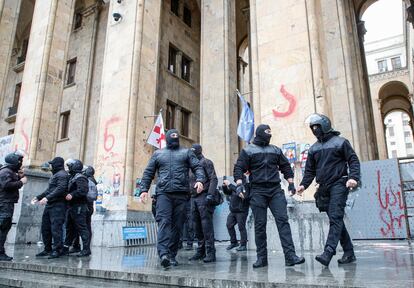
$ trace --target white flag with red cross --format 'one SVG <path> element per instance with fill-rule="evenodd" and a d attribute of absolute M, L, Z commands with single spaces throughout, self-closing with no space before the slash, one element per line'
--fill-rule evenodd
<path fill-rule="evenodd" d="M 163 121 L 161 112 L 157 118 L 156 122 L 149 137 L 147 141 L 147 143 L 156 147 L 157 148 L 161 149 L 165 147 L 166 145 L 166 138 L 165 134 Z"/>

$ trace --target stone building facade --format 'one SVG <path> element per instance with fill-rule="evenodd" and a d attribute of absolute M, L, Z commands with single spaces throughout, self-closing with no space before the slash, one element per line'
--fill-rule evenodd
<path fill-rule="evenodd" d="M 45 161 L 58 154 L 66 158 L 76 158 L 95 166 L 108 211 L 126 211 L 149 210 L 134 198 L 135 180 L 140 177 L 154 148 L 145 143 L 154 123 L 154 117 L 161 109 L 166 127 L 176 126 L 181 132 L 184 146 L 200 141 L 208 158 L 213 160 L 219 175 L 231 175 L 233 164 L 242 145 L 236 134 L 240 105 L 235 92 L 237 88 L 251 104 L 257 124 L 268 123 L 274 131 L 273 143 L 281 146 L 285 143 L 313 143 L 314 137 L 304 122 L 308 114 L 319 112 L 330 116 L 336 129 L 350 140 L 362 160 L 378 159 L 378 149 L 362 41 L 361 15 L 373 0 L 346 0 L 342 1 L 320 0 L 298 1 L 292 0 L 26 0 L 0 0 L 0 136 L 14 134 L 13 147 L 25 151 L 25 167 L 36 170 Z"/>

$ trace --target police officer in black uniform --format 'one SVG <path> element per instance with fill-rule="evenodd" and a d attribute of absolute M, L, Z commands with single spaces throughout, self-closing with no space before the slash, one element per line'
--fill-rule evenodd
<path fill-rule="evenodd" d="M 185 205 L 188 198 L 190 185 L 189 182 L 189 169 L 191 169 L 196 176 L 196 182 L 195 187 L 199 193 L 203 190 L 203 184 L 205 177 L 203 170 L 199 163 L 199 161 L 191 149 L 181 148 L 179 144 L 179 135 L 177 129 L 170 129 L 166 134 L 167 148 L 156 150 L 150 160 L 143 174 L 141 183 L 142 187 L 140 196 L 144 204 L 148 199 L 148 193 L 153 178 L 157 173 L 156 198 L 156 220 L 158 224 L 158 231 L 157 248 L 162 267 L 166 268 L 171 265 L 176 266 L 178 263 L 175 258 L 177 254 L 180 239 L 185 215 Z"/>
<path fill-rule="evenodd" d="M 268 265 L 267 254 L 267 237 L 266 233 L 267 215 L 267 209 L 269 207 L 275 219 L 285 257 L 285 266 L 291 266 L 304 263 L 305 259 L 296 255 L 287 213 L 287 203 L 284 192 L 281 188 L 279 172 L 280 170 L 289 184 L 288 190 L 293 194 L 295 191 L 293 180 L 294 174 L 287 159 L 283 154 L 280 148 L 270 144 L 271 134 L 271 128 L 267 125 L 262 124 L 257 127 L 254 141 L 242 150 L 236 163 L 234 169 L 234 176 L 237 186 L 238 194 L 245 190 L 243 186 L 243 173 L 248 171 L 251 173 L 249 179 L 251 184 L 250 191 L 250 203 L 254 217 L 255 225 L 255 240 L 257 248 L 257 262 L 253 264 L 253 268 L 263 267 Z"/>
<path fill-rule="evenodd" d="M 222 184 L 223 193 L 228 196 L 229 204 L 229 208 L 230 212 L 227 218 L 226 225 L 230 238 L 230 245 L 225 249 L 230 250 L 238 246 L 237 251 L 247 251 L 247 234 L 246 223 L 248 215 L 249 209 L 249 195 L 250 185 L 248 182 L 248 176 L 243 177 L 243 184 L 246 190 L 245 192 L 241 191 L 237 191 L 237 187 L 233 184 L 231 184 L 229 180 L 223 178 L 223 186 Z M 235 225 L 237 225 L 240 233 L 240 247 L 238 244 L 237 238 L 236 236 Z"/>
<path fill-rule="evenodd" d="M 206 180 L 203 191 L 199 192 L 193 188 L 192 193 L 192 213 L 195 235 L 198 241 L 198 245 L 196 253 L 188 260 L 199 260 L 203 259 L 203 262 L 207 263 L 216 261 L 216 254 L 214 242 L 214 233 L 213 220 L 215 195 L 218 183 L 218 181 L 213 162 L 209 159 L 205 158 L 202 152 L 202 146 L 199 144 L 192 144 L 192 150 L 200 162 L 200 166 L 204 169 L 204 173 L 206 176 Z M 195 178 L 193 175 L 191 183 L 192 187 L 195 182 Z"/>
<path fill-rule="evenodd" d="M 15 203 L 17 203 L 19 198 L 19 189 L 28 182 L 21 169 L 24 157 L 16 153 L 10 153 L 5 158 L 5 165 L 2 166 L 0 170 L 0 261 L 11 261 L 13 258 L 9 256 L 5 253 L 4 245 L 9 231 L 11 229 Z"/>
<path fill-rule="evenodd" d="M 89 190 L 87 177 L 82 173 L 83 167 L 83 163 L 79 160 L 71 160 L 66 162 L 70 176 L 68 186 L 68 193 L 66 197 L 68 204 L 68 208 L 66 222 L 66 237 L 64 245 L 64 254 L 68 254 L 69 248 L 73 242 L 75 237 L 79 234 L 82 239 L 83 248 L 78 257 L 85 257 L 91 255 L 90 246 L 90 233 L 88 229 L 87 220 L 88 214 L 89 212 L 87 204 L 88 204 L 87 195 Z"/>
<path fill-rule="evenodd" d="M 309 124 L 313 134 L 317 137 L 317 142 L 310 147 L 309 151 L 304 176 L 298 190 L 300 194 L 310 185 L 315 177 L 319 187 L 315 197 L 318 208 L 328 214 L 330 226 L 328 235 L 324 251 L 321 255 L 316 256 L 316 260 L 327 267 L 335 253 L 339 240 L 344 251 L 344 256 L 338 260 L 338 264 L 346 264 L 356 261 L 352 243 L 343 220 L 344 216 L 344 211 L 349 191 L 357 186 L 360 178 L 360 162 L 349 141 L 344 138 L 339 136 L 340 133 L 332 129 L 331 122 L 329 118 L 324 115 L 318 114 L 314 114 L 309 117 Z"/>
<path fill-rule="evenodd" d="M 64 167 L 64 159 L 60 157 L 56 157 L 47 163 L 51 164 L 53 174 L 49 181 L 48 188 L 41 194 L 36 197 L 32 200 L 33 204 L 39 201 L 39 203 L 46 206 L 43 213 L 42 219 L 41 230 L 44 246 L 44 250 L 36 255 L 37 257 L 44 256 L 49 256 L 49 259 L 56 258 L 61 255 L 63 246 L 62 231 L 66 213 L 66 202 L 65 198 L 67 194 L 68 182 L 69 176 Z M 52 238 L 53 240 L 53 248 L 52 245 Z"/>

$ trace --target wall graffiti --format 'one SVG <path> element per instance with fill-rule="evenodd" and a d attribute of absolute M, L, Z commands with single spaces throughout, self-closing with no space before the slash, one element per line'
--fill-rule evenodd
<path fill-rule="evenodd" d="M 17 134 L 18 138 L 17 139 L 21 138 L 23 141 L 23 143 L 16 143 L 15 146 L 15 150 L 19 150 L 23 151 L 25 155 L 28 155 L 29 149 L 29 137 L 27 133 L 26 132 L 25 128 L 27 120 L 26 118 L 23 118 L 20 125 L 19 125 L 20 127 Z"/>
<path fill-rule="evenodd" d="M 288 102 L 288 106 L 287 110 L 283 111 L 279 111 L 274 109 L 272 111 L 275 118 L 284 118 L 290 116 L 295 110 L 297 103 L 296 99 L 294 95 L 290 93 L 286 90 L 284 85 L 281 85 L 280 92 L 283 98 L 285 98 Z"/>
<path fill-rule="evenodd" d="M 118 153 L 114 151 L 116 146 L 117 140 L 116 129 L 121 119 L 119 117 L 113 116 L 105 122 L 103 133 L 103 149 L 104 153 L 98 155 L 96 169 L 98 173 L 97 181 L 98 183 L 97 187 L 99 191 L 103 196 L 103 200 L 110 196 L 119 196 L 121 185 L 123 166 L 123 157 Z"/>
<path fill-rule="evenodd" d="M 381 208 L 380 212 L 380 216 L 381 220 L 384 224 L 384 227 L 380 227 L 380 231 L 383 236 L 392 236 L 394 239 L 396 236 L 395 229 L 406 229 L 404 221 L 406 217 L 404 210 L 404 205 L 401 193 L 401 191 L 394 191 L 392 187 L 391 178 L 389 183 L 386 187 L 382 187 L 381 182 L 381 171 L 378 170 L 377 173 L 378 189 L 377 194 L 378 198 L 378 202 Z"/>

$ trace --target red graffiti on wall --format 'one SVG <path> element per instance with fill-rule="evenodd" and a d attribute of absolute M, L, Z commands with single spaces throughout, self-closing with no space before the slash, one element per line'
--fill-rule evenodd
<path fill-rule="evenodd" d="M 401 229 L 403 223 L 406 216 L 404 212 L 404 205 L 401 193 L 401 191 L 394 191 L 390 182 L 385 188 L 381 187 L 381 173 L 378 169 L 377 174 L 378 188 L 377 195 L 378 199 L 381 209 L 380 213 L 380 217 L 385 226 L 380 228 L 380 231 L 383 236 L 388 236 L 390 235 L 395 238 L 396 234 L 395 233 L 396 226 L 397 224 L 397 229 Z"/>
<path fill-rule="evenodd" d="M 115 144 L 115 137 L 114 135 L 109 133 L 108 131 L 110 126 L 119 121 L 120 120 L 119 117 L 113 117 L 106 121 L 104 131 L 104 148 L 106 152 L 107 152 L 111 151 Z"/>
<path fill-rule="evenodd" d="M 25 154 L 27 154 L 29 149 L 29 137 L 26 132 L 24 128 L 27 120 L 28 119 L 24 118 L 23 119 L 21 123 L 19 131 L 20 135 L 23 139 L 24 143 L 24 148 L 22 148 Z M 15 150 L 19 150 L 19 146 L 17 143 L 15 146 Z"/>
<path fill-rule="evenodd" d="M 272 110 L 275 118 L 282 118 L 287 117 L 292 114 L 295 110 L 297 102 L 295 96 L 290 93 L 286 90 L 284 85 L 281 85 L 280 92 L 283 97 L 288 101 L 289 105 L 287 110 L 282 112 L 274 109 Z"/>

